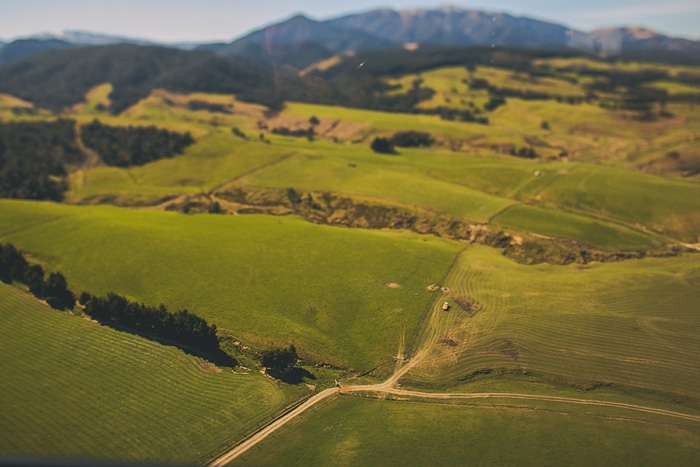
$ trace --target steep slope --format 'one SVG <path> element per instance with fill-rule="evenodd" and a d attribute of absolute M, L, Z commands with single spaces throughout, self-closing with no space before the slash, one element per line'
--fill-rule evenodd
<path fill-rule="evenodd" d="M 242 61 L 265 69 L 279 71 L 297 71 L 334 55 L 335 54 L 322 45 L 314 42 L 291 43 L 285 44 L 265 44 L 252 41 L 239 41 L 229 44 L 212 44 L 200 47 L 201 49 L 208 50 L 218 55 Z"/>
<path fill-rule="evenodd" d="M 330 25 L 361 30 L 394 43 L 416 42 L 449 45 L 489 44 L 531 47 L 556 47 L 566 44 L 568 29 L 563 26 L 527 18 L 516 18 L 508 14 L 477 11 L 448 7 L 435 10 L 407 10 L 399 12 L 387 9 L 371 11 L 367 13 L 348 16 L 329 21 Z"/>
<path fill-rule="evenodd" d="M 7 64 L 25 57 L 49 50 L 74 47 L 74 45 L 68 42 L 58 39 L 52 38 L 50 39 L 19 39 L 0 47 L 0 66 Z"/>
<path fill-rule="evenodd" d="M 311 43 L 320 45 L 335 53 L 350 50 L 357 50 L 378 49 L 390 46 L 394 41 L 378 37 L 374 34 L 329 22 L 321 22 L 309 19 L 301 15 L 297 15 L 287 20 L 253 32 L 218 51 L 222 55 L 231 55 L 230 51 L 240 47 L 244 44 L 257 44 L 267 46 L 275 46 L 293 44 Z"/>
<path fill-rule="evenodd" d="M 28 57 L 0 68 L 0 92 L 11 94 L 33 102 L 39 106 L 59 111 L 65 107 L 83 101 L 86 92 L 95 86 L 109 81 L 115 88 L 110 96 L 113 112 L 120 112 L 147 95 L 153 88 L 162 88 L 182 92 L 216 92 L 237 94 L 240 99 L 270 104 L 274 102 L 275 96 L 272 78 L 269 74 L 248 66 L 201 51 L 191 52 L 159 47 L 144 47 L 132 45 L 117 45 L 113 46 L 78 48 L 52 51 Z"/>

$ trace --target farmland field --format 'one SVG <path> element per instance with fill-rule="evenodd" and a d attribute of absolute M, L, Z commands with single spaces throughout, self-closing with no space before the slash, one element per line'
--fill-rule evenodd
<path fill-rule="evenodd" d="M 425 287 L 440 280 L 460 245 L 452 242 L 412 234 L 354 230 L 314 225 L 294 217 L 185 215 L 177 213 L 127 210 L 103 206 L 74 207 L 39 203 L 1 201 L 0 235 L 51 268 L 63 271 L 71 288 L 101 295 L 113 291 L 152 305 L 162 303 L 171 308 L 186 308 L 241 338 L 265 345 L 294 343 L 304 356 L 357 369 L 369 369 L 394 355 L 401 339 L 412 333 L 431 294 Z M 388 288 L 384 283 L 398 283 L 401 288 Z"/>
<path fill-rule="evenodd" d="M 580 409 L 553 404 L 534 407 L 490 404 L 466 406 L 387 401 L 348 397 L 341 397 L 328 401 L 269 440 L 262 443 L 229 465 L 376 465 L 417 466 L 421 465 L 452 466 L 456 464 L 475 465 L 656 465 L 670 463 L 677 465 L 692 465 L 700 450 L 697 422 L 677 423 L 637 416 L 617 411 Z"/>
<path fill-rule="evenodd" d="M 179 350 L 107 328 L 80 318 L 53 310 L 11 286 L 0 283 L 0 338 L 3 344 L 0 350 L 0 413 L 0 451 L 5 455 L 30 454 L 36 458 L 71 459 L 82 458 L 181 463 L 207 459 L 208 455 L 221 449 L 256 423 L 266 418 L 303 393 L 300 388 L 278 386 L 274 381 L 255 374 L 234 374 L 228 369 L 220 370 Z"/>
<path fill-rule="evenodd" d="M 359 55 L 339 55 L 288 77 L 274 63 L 274 95 L 254 100 L 267 84 L 256 79 L 251 93 L 229 94 L 235 83 L 222 90 L 205 73 L 177 72 L 120 98 L 118 81 L 90 83 L 84 100 L 53 112 L 11 95 L 0 94 L 0 116 L 7 140 L 0 141 L 0 189 L 13 185 L 0 202 L 0 243 L 13 245 L 47 273 L 62 272 L 75 295 L 116 293 L 150 306 L 165 305 L 171 312 L 186 309 L 216 326 L 221 350 L 238 360 L 234 367 L 218 366 L 172 347 L 89 321 L 90 305 L 59 313 L 25 292 L 30 282 L 37 296 L 48 296 L 48 281 L 36 283 L 36 268 L 13 275 L 14 284 L 0 284 L 0 455 L 222 465 L 242 452 L 232 465 L 694 465 L 700 454 L 700 252 L 700 113 L 696 112 L 698 67 L 597 60 L 588 55 L 559 57 L 487 48 L 491 61 L 414 51 L 397 52 L 384 63 L 365 63 Z M 157 130 L 144 142 L 122 127 L 126 167 L 109 166 L 110 159 L 86 147 L 80 127 L 96 119 L 104 125 L 145 127 L 190 134 L 194 142 L 181 152 L 153 150 L 172 143 Z M 74 120 L 33 154 L 32 127 L 12 123 L 64 119 Z M 47 171 L 34 179 L 31 155 L 46 159 Z M 0 252 L 1 280 L 9 278 L 11 253 Z M 422 57 L 418 64 L 392 63 L 404 53 Z M 334 66 L 355 68 L 345 82 L 335 75 Z M 385 152 L 372 143 L 380 137 L 395 148 Z M 122 100 L 119 113 L 112 113 L 112 98 Z M 27 134 L 24 143 L 13 141 L 12 132 Z M 511 53 L 523 62 L 503 65 Z M 198 92 L 201 78 L 212 93 Z"/>
<path fill-rule="evenodd" d="M 516 205 L 502 212 L 491 220 L 495 224 L 550 236 L 571 238 L 592 243 L 603 248 L 620 249 L 644 249 L 653 245 L 655 240 L 651 236 L 624 226 L 588 217 L 571 214 L 560 211 L 547 210 L 533 206 L 523 205 Z"/>
<path fill-rule="evenodd" d="M 522 382 L 541 381 L 579 390 L 607 389 L 665 401 L 676 401 L 698 410 L 700 405 L 696 388 L 700 386 L 700 373 L 694 359 L 700 350 L 698 303 L 700 296 L 697 261 L 694 255 L 677 258 L 635 260 L 585 267 L 540 265 L 536 266 L 519 265 L 487 248 L 474 245 L 463 252 L 443 283 L 450 291 L 443 296 L 454 305 L 451 312 L 444 312 L 436 308 L 421 334 L 423 345 L 432 353 L 407 374 L 406 382 L 425 387 L 459 386 L 487 375 L 495 377 L 520 374 Z M 479 304 L 478 310 L 464 311 L 460 303 Z"/>

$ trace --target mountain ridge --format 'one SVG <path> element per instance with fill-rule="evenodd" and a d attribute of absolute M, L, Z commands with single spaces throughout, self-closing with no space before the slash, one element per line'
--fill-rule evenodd
<path fill-rule="evenodd" d="M 120 44 L 152 45 L 186 50 L 201 49 L 229 58 L 240 57 L 244 60 L 268 67 L 294 45 L 315 44 L 316 50 L 310 55 L 320 59 L 338 53 L 399 47 L 406 43 L 458 46 L 484 45 L 529 48 L 570 48 L 604 55 L 619 55 L 628 52 L 652 51 L 700 57 L 700 41 L 670 37 L 640 26 L 627 26 L 595 29 L 589 32 L 579 31 L 553 22 L 505 13 L 463 9 L 455 6 L 445 6 L 434 9 L 412 9 L 398 10 L 383 8 L 317 21 L 299 13 L 286 19 L 254 30 L 230 42 L 206 43 L 165 43 L 121 36 L 82 31 L 66 31 L 59 35 L 44 35 L 18 39 L 0 45 L 0 66 L 28 55 L 50 49 L 69 46 L 74 47 Z M 320 48 L 327 49 L 323 54 Z"/>

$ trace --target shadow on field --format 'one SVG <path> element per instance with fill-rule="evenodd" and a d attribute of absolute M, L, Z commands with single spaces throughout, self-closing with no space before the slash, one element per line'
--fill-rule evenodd
<path fill-rule="evenodd" d="M 283 373 L 274 371 L 268 369 L 267 374 L 286 383 L 291 384 L 299 384 L 304 382 L 304 379 L 310 380 L 314 380 L 317 378 L 311 373 L 303 368 L 293 367 L 288 371 Z"/>
<path fill-rule="evenodd" d="M 91 317 L 96 321 L 102 325 L 123 332 L 138 336 L 159 343 L 163 345 L 175 347 L 190 355 L 202 358 L 212 363 L 217 366 L 228 367 L 233 368 L 239 365 L 236 359 L 219 348 L 213 351 L 206 351 L 194 348 L 183 343 L 170 340 L 154 334 L 134 329 L 130 327 L 117 324 L 109 321 L 98 319 Z"/>

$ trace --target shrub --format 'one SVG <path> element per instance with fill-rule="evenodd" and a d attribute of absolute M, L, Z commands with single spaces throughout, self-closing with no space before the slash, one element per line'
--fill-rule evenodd
<path fill-rule="evenodd" d="M 395 152 L 394 146 L 390 140 L 386 138 L 382 137 L 376 137 L 371 144 L 371 148 L 374 152 L 381 153 L 390 154 L 394 154 Z"/>

